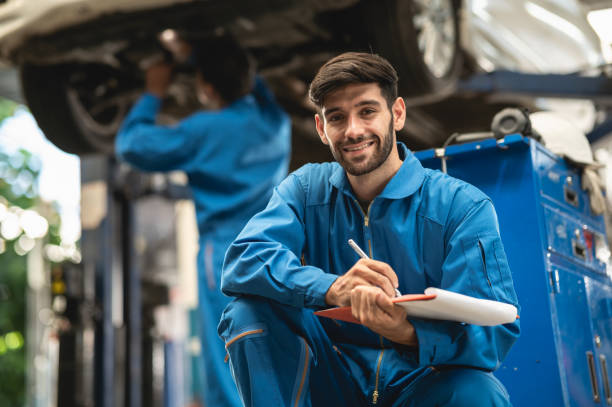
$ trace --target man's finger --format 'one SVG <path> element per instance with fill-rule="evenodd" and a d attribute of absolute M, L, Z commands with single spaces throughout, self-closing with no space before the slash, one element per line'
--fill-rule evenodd
<path fill-rule="evenodd" d="M 373 286 L 377 287 L 381 289 L 390 297 L 395 297 L 395 290 L 393 286 L 391 281 L 385 276 L 372 270 L 368 270 L 368 271 L 363 277 Z"/>
<path fill-rule="evenodd" d="M 374 271 L 385 276 L 387 278 L 388 278 L 394 288 L 398 288 L 398 278 L 396 274 L 392 268 L 386 263 L 380 261 L 369 259 L 363 259 L 359 261 L 361 261 Z"/>
<path fill-rule="evenodd" d="M 356 288 L 351 291 L 350 296 L 350 301 L 352 314 L 357 320 L 362 321 L 363 301 L 363 295 L 359 288 Z"/>
<path fill-rule="evenodd" d="M 395 289 L 391 280 L 386 276 L 370 268 L 367 263 L 359 261 L 349 272 L 353 278 L 358 279 L 362 282 L 367 284 L 367 285 L 381 288 L 389 297 L 395 297 Z"/>
<path fill-rule="evenodd" d="M 375 301 L 376 301 L 376 305 L 385 312 L 392 315 L 394 313 L 395 309 L 394 310 L 395 305 L 391 300 L 391 298 L 387 296 L 383 295 L 377 295 Z"/>
<path fill-rule="evenodd" d="M 351 307 L 353 316 L 362 322 L 370 321 L 373 317 L 373 313 L 377 307 L 375 298 L 381 289 L 367 286 L 359 286 L 351 291 Z"/>

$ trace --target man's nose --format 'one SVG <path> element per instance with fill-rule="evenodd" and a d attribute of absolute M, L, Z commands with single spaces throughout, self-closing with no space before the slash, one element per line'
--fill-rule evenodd
<path fill-rule="evenodd" d="M 348 138 L 357 138 L 365 136 L 365 131 L 362 120 L 356 115 L 350 115 L 347 121 L 347 125 L 345 135 Z"/>

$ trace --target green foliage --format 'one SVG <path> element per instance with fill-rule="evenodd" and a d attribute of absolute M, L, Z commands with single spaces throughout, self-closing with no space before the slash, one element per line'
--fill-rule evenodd
<path fill-rule="evenodd" d="M 17 239 L 5 242 L 4 252 L 0 253 L 0 341 L 6 340 L 6 335 L 12 332 L 18 332 L 20 336 L 26 338 L 26 306 L 27 260 L 26 256 L 19 256 L 14 249 Z M 30 153 L 22 150 L 14 154 L 10 155 L 0 150 L 0 202 L 8 207 L 15 206 L 25 209 L 41 206 L 41 201 L 38 195 L 37 181 L 40 170 L 40 161 Z M 0 406 L 25 406 L 25 395 L 26 362 L 25 345 L 15 349 L 8 349 L 4 343 L 0 343 Z M 51 211 L 54 218 L 50 220 L 50 234 L 53 241 L 59 241 L 59 219 L 56 212 Z M 5 107 L 0 100 L 0 121 Z"/>
<path fill-rule="evenodd" d="M 10 205 L 22 208 L 30 208 L 36 205 L 39 201 L 38 194 L 37 180 L 40 172 L 40 160 L 29 152 L 21 150 L 16 154 L 10 155 L 0 150 L 0 196 L 4 197 Z"/>
<path fill-rule="evenodd" d="M 6 118 L 12 116 L 15 110 L 18 105 L 14 102 L 0 97 L 0 123 Z"/>
<path fill-rule="evenodd" d="M 26 309 L 25 299 L 26 295 L 26 257 L 18 256 L 13 249 L 14 242 L 8 242 L 5 253 L 0 254 L 0 284 L 4 285 L 6 298 L 0 299 L 0 336 L 4 338 L 7 333 L 15 331 L 25 333 Z M 25 393 L 26 361 L 25 346 L 19 349 L 15 350 L 4 349 L 4 353 L 0 355 L 0 406 L 25 406 Z"/>

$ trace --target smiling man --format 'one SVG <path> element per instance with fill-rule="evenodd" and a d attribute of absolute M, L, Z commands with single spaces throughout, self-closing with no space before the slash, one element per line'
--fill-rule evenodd
<path fill-rule="evenodd" d="M 324 143 L 330 145 L 333 156 L 340 165 L 352 176 L 359 176 L 371 173 L 385 163 L 391 152 L 395 151 L 387 165 L 397 166 L 401 165 L 394 140 L 394 133 L 396 122 L 404 120 L 401 111 L 396 111 L 403 106 L 397 106 L 394 120 L 387 116 L 388 128 L 379 128 L 385 124 L 385 120 L 372 120 L 380 111 L 384 115 L 390 116 L 392 112 L 385 106 L 381 105 L 381 92 L 379 88 L 370 84 L 353 84 L 328 96 L 328 103 L 330 107 L 323 112 L 324 120 L 317 114 L 315 118 L 317 129 Z M 359 109 L 358 115 L 370 121 L 364 121 L 372 134 L 362 134 L 362 130 L 357 123 L 351 123 L 347 129 L 344 120 L 347 112 L 353 109 Z M 339 140 L 332 140 L 333 135 Z M 329 130 L 330 136 L 326 130 L 326 125 Z"/>
<path fill-rule="evenodd" d="M 498 367 L 519 334 L 518 322 L 488 328 L 447 321 L 408 318 L 404 310 L 391 302 L 397 288 L 405 293 L 422 293 L 426 287 L 437 287 L 460 293 L 518 305 L 492 202 L 475 187 L 436 171 L 424 169 L 408 149 L 396 140 L 396 132 L 404 126 L 406 108 L 402 98 L 397 97 L 397 73 L 387 61 L 376 55 L 349 52 L 333 58 L 321 68 L 311 84 L 310 95 L 319 110 L 315 117 L 317 131 L 323 143 L 328 144 L 337 163 L 309 164 L 294 172 L 277 187 L 266 209 L 252 218 L 226 253 L 221 290 L 236 297 L 223 312 L 218 331 L 225 342 L 231 369 L 245 406 L 510 406 L 508 393 L 491 372 Z M 349 305 L 361 325 L 339 322 L 314 316 L 313 309 Z M 371 259 L 359 259 L 346 243 L 351 238 L 367 251 Z"/>

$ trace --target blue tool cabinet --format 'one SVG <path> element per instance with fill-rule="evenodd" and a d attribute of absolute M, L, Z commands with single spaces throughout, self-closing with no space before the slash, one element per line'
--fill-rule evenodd
<path fill-rule="evenodd" d="M 603 216 L 595 216 L 591 213 L 588 196 L 581 188 L 580 171 L 533 140 L 514 133 L 499 141 L 492 139 L 447 147 L 446 151 L 428 150 L 415 153 L 425 167 L 440 169 L 442 160 L 437 155 L 446 155 L 447 172 L 451 175 L 477 186 L 493 200 L 498 215 L 501 234 L 508 258 L 521 308 L 520 314 L 521 336 L 495 374 L 507 386 L 514 407 L 541 406 L 612 406 L 610 383 L 612 370 L 612 282 L 606 266 L 607 243 Z"/>

